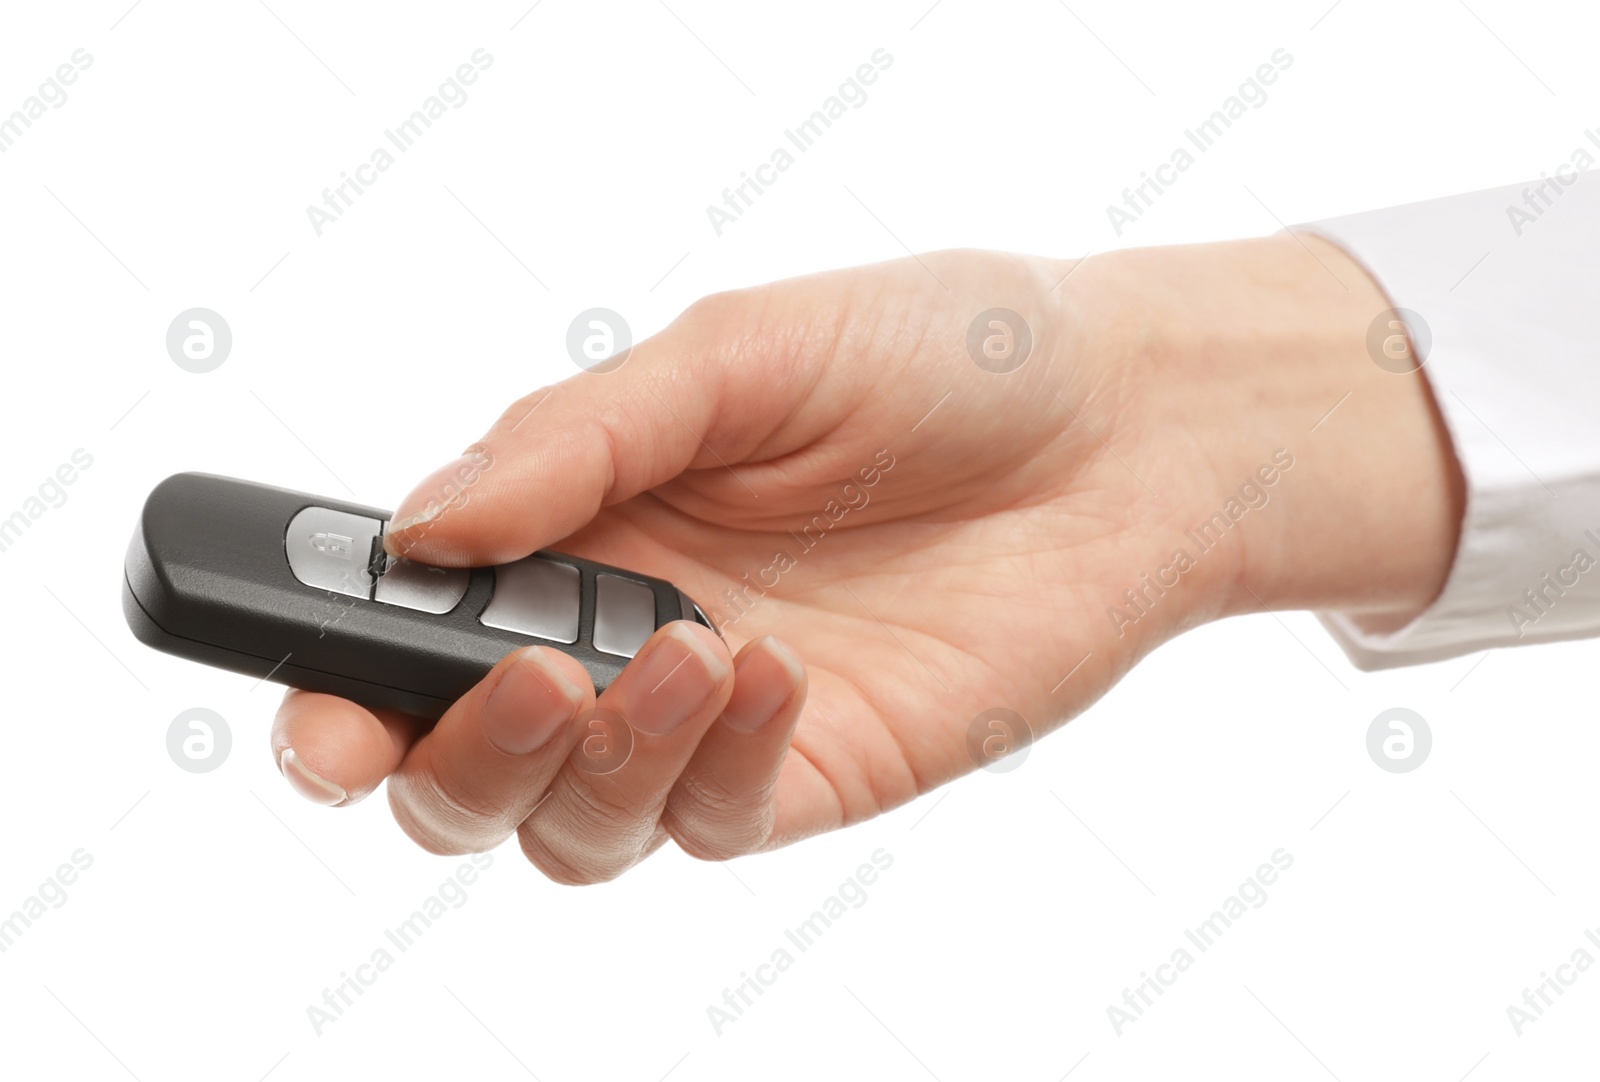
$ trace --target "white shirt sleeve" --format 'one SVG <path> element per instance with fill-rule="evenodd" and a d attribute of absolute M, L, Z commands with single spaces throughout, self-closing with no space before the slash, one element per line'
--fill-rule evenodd
<path fill-rule="evenodd" d="M 1599 144 L 1544 180 L 1312 223 L 1302 227 L 1339 245 L 1371 273 L 1396 307 L 1419 315 L 1427 331 L 1412 326 L 1413 341 L 1432 337 L 1423 368 L 1454 443 L 1466 482 L 1466 508 L 1457 554 L 1442 593 L 1427 610 L 1399 630 L 1371 635 L 1338 613 L 1320 617 L 1357 667 L 1371 669 L 1434 661 L 1488 648 L 1600 635 L 1600 171 L 1587 171 L 1600 157 Z"/>

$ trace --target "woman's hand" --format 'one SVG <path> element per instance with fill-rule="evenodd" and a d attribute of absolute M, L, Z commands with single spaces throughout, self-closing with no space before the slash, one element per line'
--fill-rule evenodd
<path fill-rule="evenodd" d="M 1281 237 L 1226 245 L 1119 253 L 1076 262 L 957 251 L 787 281 L 704 299 L 608 373 L 585 373 L 514 403 L 478 444 L 417 487 L 396 512 L 388 541 L 395 552 L 438 565 L 491 565 L 549 547 L 672 580 L 709 610 L 726 639 L 687 621 L 662 627 L 597 703 L 583 667 L 556 651 L 532 646 L 505 659 L 433 727 L 322 694 L 290 691 L 273 730 L 274 753 L 295 788 L 326 804 L 359 801 L 386 778 L 396 820 L 424 848 L 445 854 L 489 849 L 516 831 L 527 856 L 551 878 L 574 884 L 612 879 L 670 838 L 696 857 L 726 859 L 875 816 L 1066 722 L 1166 638 L 1207 619 L 1268 606 L 1342 607 L 1392 622 L 1427 603 L 1444 582 L 1460 515 L 1459 478 L 1420 374 L 1390 375 L 1366 356 L 1367 326 L 1388 303 L 1355 263 L 1321 241 Z M 632 745 L 624 763 L 597 762 L 589 741 L 609 721 L 608 739 Z"/>

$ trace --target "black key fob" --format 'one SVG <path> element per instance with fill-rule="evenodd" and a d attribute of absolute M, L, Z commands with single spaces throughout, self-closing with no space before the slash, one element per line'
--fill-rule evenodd
<path fill-rule="evenodd" d="M 156 649 L 245 674 L 435 720 L 509 652 L 534 643 L 564 651 L 585 666 L 598 692 L 611 683 L 654 631 L 667 622 L 686 618 L 713 628 L 710 618 L 683 592 L 669 582 L 546 550 L 493 568 L 443 569 L 387 556 L 381 542 L 391 514 L 373 508 L 215 475 L 184 472 L 164 480 L 149 495 L 127 553 L 123 597 L 124 615 L 137 638 Z"/>

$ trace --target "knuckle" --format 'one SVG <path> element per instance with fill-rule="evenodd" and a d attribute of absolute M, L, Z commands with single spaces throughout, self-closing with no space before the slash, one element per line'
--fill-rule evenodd
<path fill-rule="evenodd" d="M 626 798 L 618 788 L 576 778 L 569 772 L 563 772 L 540 807 L 518 827 L 518 836 L 524 855 L 552 881 L 569 885 L 592 884 L 612 880 L 647 856 L 652 837 L 659 829 L 657 814 Z"/>
<path fill-rule="evenodd" d="M 706 774 L 695 773 L 685 775 L 679 779 L 677 788 L 679 800 L 675 805 L 680 802 L 685 806 L 682 810 L 691 812 L 697 816 L 716 821 L 742 816 L 749 810 L 750 802 L 748 795 L 737 794 Z"/>
<path fill-rule="evenodd" d="M 526 859 L 551 881 L 561 885 L 576 886 L 594 885 L 614 879 L 632 865 L 599 861 L 577 848 L 549 837 L 530 821 L 518 830 L 519 845 Z"/>
<path fill-rule="evenodd" d="M 391 778 L 389 788 L 391 808 L 404 830 L 424 848 L 436 853 L 451 854 L 474 851 L 473 840 L 503 823 L 505 810 L 480 797 L 468 797 L 462 787 L 445 776 L 417 777 L 401 773 Z"/>
<path fill-rule="evenodd" d="M 670 815 L 666 817 L 670 831 L 679 848 L 696 859 L 719 861 L 755 852 L 763 847 L 775 827 L 775 811 L 771 802 L 761 795 L 735 794 L 706 778 L 684 778 L 669 802 Z"/>
<path fill-rule="evenodd" d="M 773 315 L 771 308 L 773 297 L 770 288 L 757 287 L 724 291 L 705 296 L 692 303 L 680 316 L 673 329 L 690 347 L 680 358 L 678 363 L 688 365 L 703 378 L 738 366 L 736 360 L 759 353 L 763 364 L 770 362 L 772 351 L 763 347 L 769 342 Z"/>
<path fill-rule="evenodd" d="M 757 852 L 763 847 L 771 832 L 771 816 L 767 815 L 746 823 L 733 830 L 706 831 L 687 825 L 673 832 L 673 836 L 680 849 L 693 858 L 706 861 L 720 862 Z"/>
<path fill-rule="evenodd" d="M 573 780 L 568 776 L 561 788 L 561 805 L 580 831 L 604 830 L 610 832 L 634 823 L 642 818 L 645 809 L 630 799 L 616 786 L 607 784 L 604 777 L 593 782 Z"/>
<path fill-rule="evenodd" d="M 413 801 L 403 793 L 403 787 L 394 784 L 391 779 L 388 795 L 391 812 L 396 822 L 407 836 L 422 849 L 434 855 L 458 855 L 468 851 L 462 844 L 460 839 L 446 830 L 441 829 L 437 822 L 425 815 L 419 815 Z"/>
<path fill-rule="evenodd" d="M 704 295 L 691 303 L 684 311 L 680 318 L 687 324 L 715 329 L 726 325 L 730 319 L 742 313 L 747 306 L 748 290 L 732 289 Z"/>
<path fill-rule="evenodd" d="M 418 787 L 428 809 L 446 823 L 474 829 L 499 822 L 506 815 L 503 803 L 484 794 L 474 793 L 471 786 L 463 783 L 462 778 L 451 772 L 445 771 L 432 775 L 431 783 Z"/>

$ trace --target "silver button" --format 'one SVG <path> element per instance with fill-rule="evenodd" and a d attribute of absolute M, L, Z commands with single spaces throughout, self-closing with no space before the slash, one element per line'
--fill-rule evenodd
<path fill-rule="evenodd" d="M 654 591 L 647 585 L 613 575 L 601 574 L 596 577 L 596 610 L 593 640 L 595 648 L 601 652 L 632 658 L 656 629 Z"/>
<path fill-rule="evenodd" d="M 484 625 L 564 643 L 577 642 L 579 626 L 579 571 L 574 566 L 535 556 L 495 568 L 496 581 L 492 598 L 479 619 Z"/>
<path fill-rule="evenodd" d="M 402 558 L 388 557 L 385 571 L 378 579 L 373 597 L 376 601 L 434 614 L 448 613 L 460 602 L 468 587 L 469 572 L 462 568 L 441 568 L 419 563 Z"/>
<path fill-rule="evenodd" d="M 382 524 L 376 519 L 319 507 L 309 507 L 300 511 L 290 522 L 285 539 L 286 553 L 291 570 L 298 580 L 307 585 L 354 597 L 370 598 L 373 585 L 369 565 L 373 541 L 380 535 Z"/>

